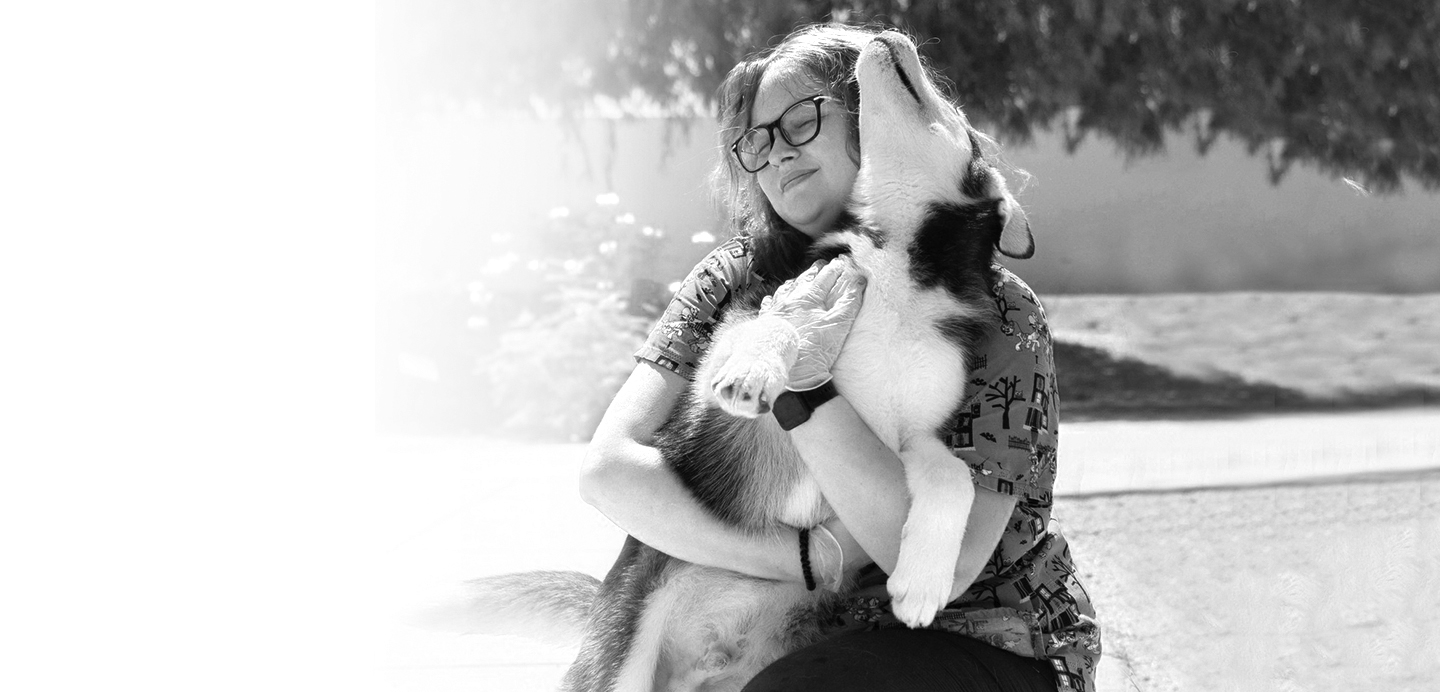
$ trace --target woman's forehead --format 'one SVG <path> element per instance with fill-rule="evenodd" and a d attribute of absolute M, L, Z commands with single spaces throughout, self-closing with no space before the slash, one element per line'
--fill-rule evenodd
<path fill-rule="evenodd" d="M 820 83 L 793 63 L 778 63 L 766 70 L 757 90 L 754 105 L 751 112 L 751 121 L 757 123 L 769 122 L 779 117 L 789 106 L 802 99 L 826 92 Z"/>

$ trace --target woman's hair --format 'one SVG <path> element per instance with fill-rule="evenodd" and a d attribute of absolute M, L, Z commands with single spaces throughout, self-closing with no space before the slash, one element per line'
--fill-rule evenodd
<path fill-rule="evenodd" d="M 809 25 L 788 35 L 781 43 L 756 54 L 734 66 L 718 89 L 719 120 L 718 145 L 721 154 L 711 180 L 732 227 L 754 240 L 755 272 L 768 282 L 779 284 L 801 272 L 811 238 L 780 218 L 762 192 L 754 175 L 740 168 L 729 147 L 746 130 L 753 126 L 752 109 L 761 80 L 771 67 L 798 70 L 839 106 L 839 116 L 848 121 L 848 151 L 858 163 L 860 152 L 858 120 L 860 94 L 854 71 L 861 50 L 884 29 L 837 24 Z M 945 93 L 950 83 L 926 64 L 927 76 Z"/>
<path fill-rule="evenodd" d="M 860 51 L 879 31 L 835 24 L 809 26 L 793 32 L 779 44 L 756 54 L 736 65 L 728 74 L 718 90 L 719 120 L 718 136 L 719 161 L 712 175 L 712 181 L 732 227 L 754 239 L 755 272 L 768 282 L 778 283 L 793 277 L 801 270 L 811 238 L 791 226 L 779 217 L 756 182 L 755 176 L 740 167 L 730 150 L 730 145 L 753 124 L 751 111 L 761 82 L 768 69 L 777 66 L 798 71 L 811 81 L 839 107 L 839 115 L 850 124 L 848 147 L 853 158 L 859 159 L 859 134 L 857 124 L 859 93 L 854 70 Z"/>

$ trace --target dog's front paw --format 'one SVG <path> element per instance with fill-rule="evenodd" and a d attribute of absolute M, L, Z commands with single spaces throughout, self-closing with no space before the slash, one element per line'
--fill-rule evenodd
<path fill-rule="evenodd" d="M 887 581 L 887 589 L 892 598 L 892 609 L 897 618 L 913 629 L 929 626 L 939 611 L 946 605 L 953 583 L 953 570 L 934 560 L 924 561 L 905 560 L 903 554 L 900 563 Z"/>
<path fill-rule="evenodd" d="M 756 354 L 735 353 L 716 368 L 711 387 L 718 404 L 729 414 L 749 418 L 755 418 L 770 411 L 774 401 L 784 389 L 787 380 L 785 365 L 780 359 L 772 357 L 760 357 Z"/>
<path fill-rule="evenodd" d="M 761 316 L 732 326 L 718 338 L 702 369 L 702 381 L 710 388 L 710 394 L 722 409 L 734 416 L 754 418 L 770 411 L 775 399 L 783 392 L 798 351 L 798 334 L 794 328 L 781 318 Z"/>

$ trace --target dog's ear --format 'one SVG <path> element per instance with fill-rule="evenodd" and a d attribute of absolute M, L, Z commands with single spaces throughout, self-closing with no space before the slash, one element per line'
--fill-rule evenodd
<path fill-rule="evenodd" d="M 996 210 L 1001 222 L 1001 229 L 995 245 L 997 250 L 1010 257 L 1025 260 L 1034 254 L 1034 243 L 1026 214 L 1010 193 L 1004 177 L 992 167 L 988 170 L 988 183 L 986 192 L 989 197 L 996 200 Z"/>
<path fill-rule="evenodd" d="M 1000 252 L 1012 258 L 1023 259 L 1029 258 L 1034 254 L 1035 246 L 1028 220 L 1022 208 L 1007 192 L 999 202 L 997 210 L 1003 224 L 996 246 Z"/>

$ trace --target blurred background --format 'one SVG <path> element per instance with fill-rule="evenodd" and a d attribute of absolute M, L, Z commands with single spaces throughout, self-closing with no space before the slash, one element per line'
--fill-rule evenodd
<path fill-rule="evenodd" d="M 994 0 L 984 1 L 536 0 L 379 2 L 378 426 L 383 432 L 496 434 L 559 441 L 584 441 L 632 363 L 630 354 L 689 267 L 728 235 L 706 179 L 716 161 L 713 90 L 733 64 L 806 22 L 831 20 L 899 27 L 922 42 L 922 54 L 947 76 L 973 123 L 999 140 L 1008 161 L 1031 175 L 1012 182 L 1038 236 L 1036 258 L 1010 265 L 1046 299 L 1057 335 L 1066 418 L 1431 403 L 1440 381 L 1434 350 L 1440 279 L 1440 10 L 1431 2 Z"/>

